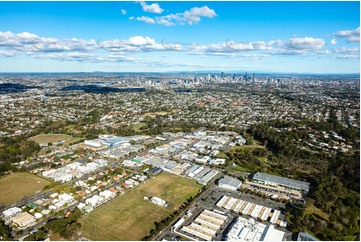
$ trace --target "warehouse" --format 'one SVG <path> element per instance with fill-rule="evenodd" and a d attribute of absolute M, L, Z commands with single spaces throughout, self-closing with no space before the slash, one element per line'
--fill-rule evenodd
<path fill-rule="evenodd" d="M 242 217 L 238 217 L 233 224 L 225 237 L 225 241 L 282 241 L 284 237 L 285 232 L 275 229 L 273 225 L 267 225 L 257 222 L 253 219 L 246 219 Z"/>
<path fill-rule="evenodd" d="M 35 217 L 30 214 L 26 212 L 24 212 L 20 214 L 13 218 L 12 217 L 12 222 L 19 226 L 20 228 L 24 228 L 35 223 Z"/>
<path fill-rule="evenodd" d="M 203 210 L 195 219 L 190 225 L 182 227 L 181 231 L 191 234 L 201 239 L 207 240 L 211 240 L 216 234 L 217 232 L 228 218 L 228 217 L 209 210 Z"/>
<path fill-rule="evenodd" d="M 239 214 L 249 215 L 255 219 L 266 220 L 274 224 L 279 224 L 280 226 L 284 226 L 285 222 L 285 221 L 279 219 L 279 218 L 281 214 L 280 210 L 274 209 L 272 209 L 268 207 L 260 205 L 250 202 L 235 198 L 227 196 L 223 196 L 216 204 L 216 206 L 229 210 L 231 210 Z"/>
<path fill-rule="evenodd" d="M 235 191 L 241 187 L 242 182 L 237 179 L 231 178 L 233 177 L 226 176 L 219 180 L 218 185 L 219 187 L 230 190 Z"/>
<path fill-rule="evenodd" d="M 287 189 L 302 191 L 308 193 L 310 183 L 302 181 L 287 178 L 268 174 L 257 172 L 252 177 L 253 180 L 259 183 L 265 184 L 266 185 L 277 186 L 281 186 L 286 188 Z"/>
<path fill-rule="evenodd" d="M 3 219 L 7 222 L 13 217 L 20 214 L 22 211 L 23 210 L 17 207 L 13 207 L 11 208 L 10 208 L 2 212 L 2 215 Z"/>

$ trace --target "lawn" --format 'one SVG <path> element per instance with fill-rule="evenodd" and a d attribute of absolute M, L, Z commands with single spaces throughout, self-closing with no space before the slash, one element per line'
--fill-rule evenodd
<path fill-rule="evenodd" d="M 24 196 L 30 195 L 34 194 L 37 190 L 42 190 L 44 186 L 50 183 L 50 182 L 30 173 L 20 172 L 22 173 L 14 173 L 4 176 L 0 178 L 0 203 L 8 205 L 18 200 Z"/>
<path fill-rule="evenodd" d="M 72 137 L 71 135 L 61 134 L 42 134 L 35 136 L 28 139 L 37 142 L 50 142 L 54 143 L 59 141 L 64 140 L 66 141 L 71 139 Z"/>
<path fill-rule="evenodd" d="M 140 132 L 140 129 L 144 127 L 146 127 L 148 126 L 144 123 L 136 123 L 138 124 L 134 124 L 133 127 L 132 127 L 135 132 Z"/>
<path fill-rule="evenodd" d="M 234 150 L 234 151 L 239 150 L 243 150 L 254 149 L 258 148 L 265 149 L 265 146 L 260 145 L 256 144 L 252 145 L 248 145 L 238 146 L 234 146 L 229 149 L 229 151 Z"/>
<path fill-rule="evenodd" d="M 82 228 L 85 233 L 87 238 L 94 240 L 140 240 L 149 233 L 150 230 L 155 228 L 154 221 L 160 221 L 171 213 L 190 197 L 196 194 L 201 187 L 195 181 L 185 178 L 167 173 L 161 173 L 161 174 L 123 195 L 102 206 L 81 218 Z M 142 199 L 146 196 L 148 197 L 155 196 L 160 197 L 171 204 L 167 207 L 162 207 L 154 204 L 149 201 Z"/>
<path fill-rule="evenodd" d="M 230 170 L 232 171 L 249 173 L 252 172 L 250 169 L 245 168 L 238 165 L 234 166 L 234 167 L 232 166 Z"/>
<path fill-rule="evenodd" d="M 85 140 L 85 138 L 78 137 L 74 137 L 64 143 L 64 146 L 68 146 L 73 143 L 79 143 Z"/>
<path fill-rule="evenodd" d="M 304 213 L 305 215 L 308 214 L 314 214 L 318 215 L 322 218 L 328 221 L 330 215 L 324 212 L 318 208 L 316 207 L 312 204 L 308 203 Z"/>
<path fill-rule="evenodd" d="M 143 116 L 150 117 L 154 118 L 155 117 L 158 115 L 160 116 L 164 116 L 170 113 L 168 112 L 150 112 L 143 114 Z"/>

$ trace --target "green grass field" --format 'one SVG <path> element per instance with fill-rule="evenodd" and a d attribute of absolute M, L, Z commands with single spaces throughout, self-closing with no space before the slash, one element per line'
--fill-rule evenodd
<path fill-rule="evenodd" d="M 160 221 L 171 213 L 190 197 L 196 194 L 201 187 L 195 181 L 185 178 L 167 173 L 161 173 L 161 174 L 123 195 L 102 206 L 81 218 L 82 228 L 88 238 L 92 240 L 140 240 L 149 233 L 150 230 L 155 228 L 154 221 Z M 144 196 L 150 197 L 156 196 L 166 200 L 171 204 L 167 207 L 162 207 L 154 204 L 147 200 L 143 200 Z"/>
<path fill-rule="evenodd" d="M 265 146 L 260 145 L 256 144 L 254 144 L 252 145 L 236 146 L 234 146 L 229 149 L 230 151 L 235 150 L 241 150 L 254 149 L 258 148 L 265 149 Z"/>
<path fill-rule="evenodd" d="M 140 132 L 140 130 L 142 127 L 146 127 L 148 126 L 144 123 L 136 123 L 138 124 L 134 124 L 133 127 L 132 127 L 135 132 Z"/>
<path fill-rule="evenodd" d="M 8 205 L 16 201 L 24 196 L 34 194 L 38 190 L 42 190 L 44 186 L 50 183 L 50 182 L 37 176 L 30 173 L 20 172 L 22 173 L 14 173 L 4 176 L 0 178 L 0 203 Z"/>
<path fill-rule="evenodd" d="M 153 118 L 157 116 L 157 115 L 162 116 L 164 116 L 170 113 L 171 112 L 149 112 L 142 115 L 144 116 L 148 116 Z"/>
<path fill-rule="evenodd" d="M 37 142 L 50 142 L 54 143 L 59 141 L 64 140 L 66 141 L 71 139 L 72 137 L 71 135 L 61 134 L 42 134 L 35 136 L 28 139 Z"/>
<path fill-rule="evenodd" d="M 64 146 L 68 146 L 72 143 L 78 143 L 82 142 L 85 138 L 78 137 L 74 137 L 64 143 Z"/>

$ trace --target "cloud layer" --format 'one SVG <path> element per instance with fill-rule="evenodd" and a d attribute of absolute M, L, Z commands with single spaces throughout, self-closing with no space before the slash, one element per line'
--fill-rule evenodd
<path fill-rule="evenodd" d="M 352 30 L 344 30 L 340 31 L 335 34 L 336 36 L 342 38 L 346 38 L 348 42 L 360 42 L 360 27 L 356 28 L 358 29 Z"/>
<path fill-rule="evenodd" d="M 44 37 L 28 32 L 16 33 L 8 32 L 0 32 L 0 56 L 11 58 L 18 55 L 27 55 L 35 58 L 90 62 L 112 62 L 127 61 L 143 63 L 151 62 L 152 61 L 137 57 L 140 53 L 161 52 L 181 52 L 186 55 L 198 55 L 202 57 L 213 56 L 248 59 L 253 60 L 265 59 L 273 55 L 290 55 L 313 56 L 342 59 L 344 60 L 359 59 L 360 52 L 359 47 L 351 46 L 341 46 L 332 39 L 327 41 L 333 45 L 326 45 L 326 40 L 320 38 L 306 37 L 294 37 L 284 40 L 259 41 L 247 42 L 228 40 L 221 43 L 202 44 L 196 43 L 185 43 L 158 41 L 150 36 L 131 36 L 127 39 L 115 39 L 99 41 L 92 39 L 88 40 L 75 38 L 68 38 L 64 39 Z M 207 8 L 199 8 L 189 11 L 188 20 L 182 21 L 199 21 L 195 16 L 214 16 L 214 12 Z M 338 31 L 338 37 L 355 39 L 357 36 L 354 34 L 359 28 L 354 31 Z M 156 20 L 141 16 L 133 19 L 141 21 L 151 22 Z M 165 21 L 174 21 L 175 18 L 170 18 Z"/>

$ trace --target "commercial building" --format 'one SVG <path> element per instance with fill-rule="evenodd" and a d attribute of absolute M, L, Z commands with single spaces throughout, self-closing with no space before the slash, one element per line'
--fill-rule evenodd
<path fill-rule="evenodd" d="M 182 232 L 185 232 L 194 236 L 200 239 L 209 240 L 207 241 L 212 240 L 212 239 L 216 234 L 217 232 L 225 222 L 228 218 L 227 216 L 208 210 L 204 209 L 194 220 L 191 224 L 187 226 L 183 226 L 181 229 Z"/>
<path fill-rule="evenodd" d="M 231 227 L 229 231 L 225 237 L 225 241 L 282 241 L 284 237 L 285 232 L 275 229 L 273 225 L 267 225 L 257 222 L 253 219 L 248 219 L 241 217 L 237 217 Z"/>
<path fill-rule="evenodd" d="M 12 218 L 11 221 L 15 224 L 21 228 L 25 228 L 26 227 L 34 224 L 35 222 L 35 217 L 30 214 L 26 212 L 24 212 Z"/>
<path fill-rule="evenodd" d="M 207 183 L 219 173 L 218 170 L 215 170 L 203 167 L 199 167 L 197 170 L 192 173 L 189 173 L 188 176 L 189 176 L 196 180 L 200 183 Z"/>
<path fill-rule="evenodd" d="M 6 221 L 4 222 L 9 222 L 11 218 L 15 216 L 20 214 L 22 211 L 23 210 L 18 207 L 14 207 L 10 208 L 2 212 L 2 218 Z"/>
<path fill-rule="evenodd" d="M 219 180 L 218 185 L 219 187 L 230 190 L 235 191 L 241 187 L 242 181 L 239 180 L 228 176 L 224 176 L 223 178 Z"/>
<path fill-rule="evenodd" d="M 277 186 L 281 186 L 287 189 L 301 191 L 308 193 L 310 184 L 309 182 L 306 182 L 292 179 L 273 175 L 258 172 L 254 174 L 253 173 L 252 179 L 257 182 L 263 184 L 272 186 L 276 187 Z"/>
<path fill-rule="evenodd" d="M 279 219 L 279 217 L 281 214 L 280 210 L 270 208 L 265 206 L 259 205 L 254 203 L 231 197 L 227 196 L 223 196 L 217 203 L 216 206 L 229 210 L 231 210 L 239 214 L 249 215 L 254 218 L 266 221 L 266 220 L 274 224 L 277 224 L 284 227 L 286 226 L 286 222 Z"/>

